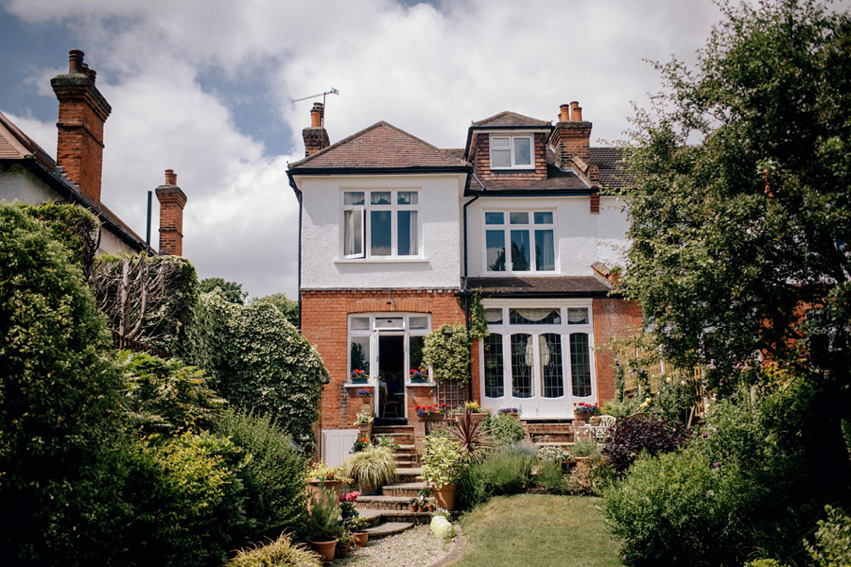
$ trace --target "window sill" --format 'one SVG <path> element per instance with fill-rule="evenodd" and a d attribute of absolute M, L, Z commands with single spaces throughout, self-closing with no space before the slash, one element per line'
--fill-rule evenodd
<path fill-rule="evenodd" d="M 345 384 L 345 388 L 350 388 L 357 389 L 364 388 L 374 389 L 375 385 L 371 383 L 359 384 L 357 384 L 348 382 Z"/>
<path fill-rule="evenodd" d="M 384 259 L 374 258 L 342 258 L 333 260 L 335 264 L 406 264 L 427 263 L 430 261 L 426 258 L 413 257 L 411 258 L 388 258 Z"/>
<path fill-rule="evenodd" d="M 406 387 L 435 387 L 435 384 L 432 382 L 408 382 L 410 383 L 406 383 Z"/>

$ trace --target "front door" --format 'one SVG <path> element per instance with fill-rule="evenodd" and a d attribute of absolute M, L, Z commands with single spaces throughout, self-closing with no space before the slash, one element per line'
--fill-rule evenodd
<path fill-rule="evenodd" d="M 378 334 L 378 352 L 379 384 L 380 394 L 378 398 L 379 405 L 378 415 L 383 418 L 406 418 L 405 405 L 405 337 L 401 335 L 392 335 Z"/>

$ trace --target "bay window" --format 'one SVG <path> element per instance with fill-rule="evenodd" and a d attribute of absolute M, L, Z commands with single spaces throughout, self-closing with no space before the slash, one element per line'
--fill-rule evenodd
<path fill-rule="evenodd" d="M 363 191 L 343 191 L 342 247 L 344 258 L 394 258 L 415 257 L 420 255 L 420 231 L 418 209 L 418 192 L 407 190 L 363 190 Z"/>

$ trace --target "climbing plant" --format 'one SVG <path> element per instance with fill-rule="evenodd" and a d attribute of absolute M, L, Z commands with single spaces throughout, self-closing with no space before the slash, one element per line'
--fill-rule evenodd
<path fill-rule="evenodd" d="M 454 325 L 444 324 L 426 337 L 423 352 L 423 362 L 432 367 L 436 379 L 442 381 L 454 381 L 461 384 L 466 384 L 470 378 L 470 338 L 466 329 L 463 325 Z"/>

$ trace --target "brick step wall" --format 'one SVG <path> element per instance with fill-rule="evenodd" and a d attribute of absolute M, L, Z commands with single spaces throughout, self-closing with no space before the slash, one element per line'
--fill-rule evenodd
<path fill-rule="evenodd" d="M 411 498 L 418 497 L 420 490 L 426 486 L 424 482 L 414 482 L 412 483 L 403 483 L 392 485 L 387 485 L 383 487 L 382 493 L 387 496 L 395 496 Z"/>

